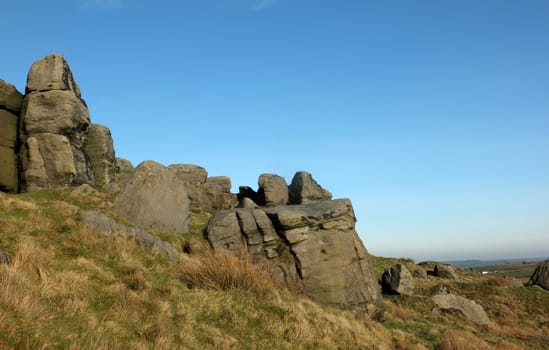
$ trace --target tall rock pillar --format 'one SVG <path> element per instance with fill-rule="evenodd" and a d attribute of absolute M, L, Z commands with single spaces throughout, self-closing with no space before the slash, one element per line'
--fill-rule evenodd
<path fill-rule="evenodd" d="M 89 112 L 85 103 L 81 97 L 80 90 L 74 79 L 68 64 L 61 54 L 51 54 L 33 63 L 28 74 L 26 91 L 21 112 L 20 135 L 21 149 L 19 154 L 21 189 L 25 191 L 72 186 L 83 184 L 95 185 L 95 179 L 90 160 L 85 149 L 88 139 L 88 128 L 90 124 Z"/>

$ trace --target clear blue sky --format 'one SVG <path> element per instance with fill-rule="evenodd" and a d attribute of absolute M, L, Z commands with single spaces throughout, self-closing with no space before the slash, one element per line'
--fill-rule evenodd
<path fill-rule="evenodd" d="M 399 1 L 337 0 L 17 0 L 2 3 L 0 77 L 23 90 L 30 63 L 52 52 L 64 53 L 89 105 L 93 121 L 111 127 L 117 155 L 138 163 L 149 158 L 165 164 L 192 163 L 206 167 L 211 175 L 230 175 L 235 192 L 240 184 L 256 186 L 260 173 L 279 173 L 289 182 L 296 170 L 307 170 L 336 197 L 351 197 L 358 218 L 357 229 L 370 252 L 379 255 L 439 259 L 549 256 L 549 1 L 513 0 L 405 0 Z"/>

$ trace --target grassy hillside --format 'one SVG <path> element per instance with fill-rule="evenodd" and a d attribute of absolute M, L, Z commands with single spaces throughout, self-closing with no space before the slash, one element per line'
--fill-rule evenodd
<path fill-rule="evenodd" d="M 212 254 L 202 239 L 201 233 L 207 222 L 207 216 L 193 214 L 190 233 L 159 235 L 183 250 L 180 263 L 175 264 L 123 237 L 107 236 L 81 225 L 75 218 L 79 208 L 96 209 L 113 216 L 110 199 L 104 194 L 80 188 L 16 195 L 0 194 L 0 248 L 13 256 L 13 265 L 0 265 L 0 349 L 350 349 L 549 349 L 549 293 L 536 288 L 525 288 L 504 277 L 484 277 L 474 272 L 460 271 L 460 278 L 449 282 L 434 278 L 415 279 L 417 292 L 414 297 L 390 296 L 385 298 L 386 314 L 382 323 L 369 320 L 360 314 L 332 309 L 274 287 L 260 266 L 255 266 L 245 257 L 238 259 L 222 254 Z M 476 301 L 484 307 L 496 325 L 492 328 L 480 327 L 468 321 L 458 313 L 431 314 L 434 305 L 429 297 L 441 282 L 453 291 Z M 399 259 L 372 257 L 379 274 Z M 411 261 L 400 261 L 411 271 L 420 268 Z"/>

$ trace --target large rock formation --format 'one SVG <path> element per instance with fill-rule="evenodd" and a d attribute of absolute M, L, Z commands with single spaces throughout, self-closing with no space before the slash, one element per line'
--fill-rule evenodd
<path fill-rule="evenodd" d="M 174 173 L 162 165 L 153 161 L 146 161 L 138 165 L 123 185 L 114 202 L 114 209 L 117 214 L 134 225 L 149 231 L 161 232 L 165 231 L 174 232 L 187 232 L 189 220 L 189 199 L 183 183 L 177 177 Z"/>
<path fill-rule="evenodd" d="M 412 274 L 401 264 L 396 264 L 396 265 L 385 270 L 382 276 L 381 281 L 382 289 L 385 294 L 404 295 L 412 295 L 414 288 L 414 283 Z"/>
<path fill-rule="evenodd" d="M 13 85 L 5 83 L 3 80 L 0 80 L 0 191 L 11 192 L 18 192 L 18 163 L 17 159 L 18 135 L 18 128 L 19 116 L 22 104 L 22 96 Z"/>
<path fill-rule="evenodd" d="M 549 290 L 549 260 L 545 260 L 545 261 L 539 264 L 530 278 L 526 285 L 528 286 L 537 285 L 545 289 L 545 290 Z"/>
<path fill-rule="evenodd" d="M 367 253 L 354 228 L 355 218 L 351 202 L 345 198 L 340 200 L 316 202 L 305 205 L 282 206 L 218 211 L 212 218 L 207 229 L 207 237 L 214 249 L 224 249 L 239 254 L 246 249 L 255 260 L 266 259 L 270 264 L 273 277 L 280 285 L 303 293 L 320 302 L 344 308 L 364 310 L 374 317 L 381 317 L 383 310 L 381 293 L 374 270 Z"/>
<path fill-rule="evenodd" d="M 101 188 L 115 181 L 115 154 L 111 132 L 107 127 L 97 124 L 91 124 L 88 131 L 88 142 L 85 149 L 89 156 L 97 187 Z"/>
<path fill-rule="evenodd" d="M 88 139 L 88 129 L 90 122 L 89 112 L 80 94 L 80 90 L 74 79 L 69 67 L 62 55 L 53 54 L 35 62 L 30 69 L 27 81 L 26 94 L 23 101 L 20 136 L 22 147 L 20 153 L 21 174 L 22 190 L 29 191 L 47 188 L 72 186 L 83 184 L 95 185 L 95 180 L 89 157 L 85 149 Z"/>

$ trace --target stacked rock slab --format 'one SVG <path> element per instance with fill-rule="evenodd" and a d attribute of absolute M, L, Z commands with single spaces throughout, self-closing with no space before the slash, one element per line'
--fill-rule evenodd
<path fill-rule="evenodd" d="M 255 260 L 268 260 L 274 280 L 284 287 L 301 292 L 322 303 L 346 309 L 363 310 L 373 317 L 382 317 L 383 311 L 381 291 L 369 256 L 354 228 L 355 217 L 351 202 L 347 198 L 338 200 L 314 202 L 302 205 L 288 205 L 260 208 L 241 208 L 233 210 L 218 211 L 212 218 L 207 229 L 207 237 L 214 249 L 224 249 L 239 254 L 246 249 Z"/>
<path fill-rule="evenodd" d="M 96 187 L 102 188 L 114 182 L 115 180 L 115 154 L 112 136 L 110 130 L 105 126 L 97 124 L 91 124 L 88 131 L 88 142 L 85 149 L 89 156 L 96 183 Z"/>
<path fill-rule="evenodd" d="M 68 64 L 61 54 L 51 54 L 33 63 L 29 72 L 27 81 L 26 94 L 23 101 L 20 136 L 22 147 L 19 155 L 21 168 L 20 178 L 22 190 L 25 191 L 72 186 L 83 184 L 95 185 L 95 180 L 90 160 L 85 148 L 88 140 L 88 128 L 90 124 L 90 116 Z"/>
<path fill-rule="evenodd" d="M 18 127 L 19 117 L 21 110 L 23 97 L 13 85 L 6 83 L 0 79 L 0 191 L 11 192 L 18 192 L 17 150 L 18 144 Z"/>

